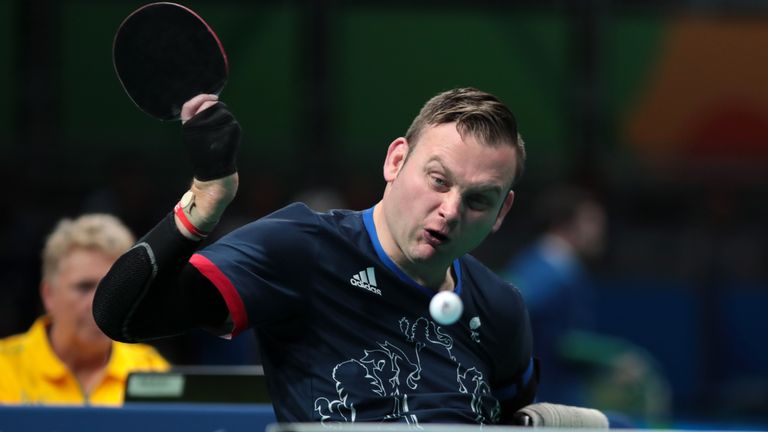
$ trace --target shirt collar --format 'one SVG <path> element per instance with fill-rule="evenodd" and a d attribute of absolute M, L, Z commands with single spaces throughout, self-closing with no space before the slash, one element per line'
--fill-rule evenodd
<path fill-rule="evenodd" d="M 42 316 L 35 321 L 28 332 L 27 352 L 29 353 L 28 359 L 30 368 L 41 371 L 46 378 L 53 380 L 57 380 L 65 378 L 69 373 L 67 367 L 55 353 L 50 343 L 48 335 L 48 330 L 51 324 L 50 316 Z"/>
<path fill-rule="evenodd" d="M 373 217 L 375 206 L 363 211 L 363 222 L 370 239 L 374 247 L 375 251 L 382 263 L 396 275 L 399 279 L 407 284 L 416 288 L 431 298 L 436 293 L 435 290 L 426 287 L 420 284 L 400 269 L 386 253 L 383 248 L 379 240 Z M 456 283 L 453 291 L 458 295 L 461 295 L 462 287 L 462 277 L 460 261 L 457 257 L 453 262 L 453 268 L 456 279 Z"/>
<path fill-rule="evenodd" d="M 60 358 L 54 352 L 48 336 L 48 330 L 51 324 L 51 319 L 47 315 L 39 318 L 35 321 L 28 332 L 29 362 L 29 367 L 42 371 L 43 376 L 51 380 L 61 380 L 72 373 Z M 125 380 L 129 372 L 127 363 L 122 348 L 116 343 L 112 341 L 111 353 L 105 371 L 105 377 L 121 380 Z"/>

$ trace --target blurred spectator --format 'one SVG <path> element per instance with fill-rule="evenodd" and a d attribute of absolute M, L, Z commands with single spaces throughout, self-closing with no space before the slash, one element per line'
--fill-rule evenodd
<path fill-rule="evenodd" d="M 596 199 L 584 190 L 568 187 L 559 187 L 544 193 L 534 209 L 534 216 L 540 225 L 541 234 L 535 242 L 513 258 L 503 270 L 503 276 L 519 288 L 529 309 L 534 337 L 534 353 L 541 360 L 542 378 L 538 394 L 539 401 L 594 407 L 606 411 L 617 411 L 638 419 L 653 421 L 663 420 L 669 409 L 669 391 L 666 382 L 658 372 L 653 359 L 642 349 L 622 339 L 594 333 L 596 313 L 595 308 L 595 288 L 586 265 L 600 256 L 604 248 L 607 221 L 604 209 Z"/>
<path fill-rule="evenodd" d="M 91 308 L 96 285 L 119 256 L 131 247 L 134 242 L 132 234 L 117 218 L 104 214 L 88 214 L 74 220 L 66 219 L 61 221 L 47 239 L 43 253 L 42 280 L 40 290 L 46 314 L 38 319 L 27 332 L 0 340 L 0 404 L 71 404 L 118 405 L 122 403 L 125 383 L 128 373 L 133 370 L 166 370 L 169 365 L 153 348 L 145 345 L 127 345 L 113 342 L 103 334 L 95 324 Z"/>

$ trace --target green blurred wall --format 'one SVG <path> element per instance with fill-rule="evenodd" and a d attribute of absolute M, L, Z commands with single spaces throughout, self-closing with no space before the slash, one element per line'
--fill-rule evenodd
<path fill-rule="evenodd" d="M 238 116 L 244 130 L 243 161 L 256 158 L 266 163 L 279 162 L 294 154 L 301 136 L 298 124 L 301 100 L 298 83 L 302 72 L 297 68 L 298 50 L 298 17 L 296 7 L 272 4 L 228 3 L 217 5 L 209 2 L 191 6 L 215 29 L 227 52 L 230 66 L 230 77 L 222 96 Z M 124 2 L 69 1 L 62 4 L 61 35 L 61 92 L 62 138 L 66 146 L 80 152 L 103 154 L 124 149 L 134 148 L 162 157 L 175 157 L 181 148 L 178 122 L 159 122 L 137 109 L 124 92 L 113 69 L 112 58 L 112 41 L 119 24 L 136 7 Z"/>
<path fill-rule="evenodd" d="M 556 161 L 566 143 L 565 88 L 568 70 L 566 51 L 568 47 L 565 17 L 561 15 L 460 7 L 422 8 L 366 5 L 341 8 L 332 16 L 332 86 L 339 99 L 333 101 L 333 128 L 338 134 L 338 147 L 346 159 L 355 161 L 355 168 L 379 172 L 387 146 L 395 137 L 402 136 L 424 102 L 438 92 L 457 86 L 473 86 L 494 93 L 507 103 L 518 118 L 521 131 L 529 145 L 531 164 Z"/>
<path fill-rule="evenodd" d="M 601 144 L 601 164 L 612 177 L 627 177 L 639 169 L 632 153 L 619 139 L 621 126 L 646 87 L 663 45 L 667 27 L 671 18 L 658 14 L 619 14 L 609 21 L 602 30 L 602 59 L 600 66 L 602 105 L 602 134 L 605 138 Z"/>
<path fill-rule="evenodd" d="M 327 150 L 352 174 L 379 178 L 381 162 L 390 141 L 403 134 L 425 100 L 440 91 L 457 86 L 473 86 L 498 94 L 516 114 L 528 146 L 529 168 L 526 178 L 544 180 L 565 174 L 579 149 L 572 123 L 582 107 L 574 105 L 575 76 L 573 18 L 562 11 L 495 6 L 414 6 L 348 2 L 329 6 L 327 64 L 329 93 Z M 237 114 L 244 128 L 244 141 L 241 160 L 245 167 L 295 175 L 304 150 L 313 145 L 308 114 L 311 81 L 306 53 L 312 46 L 307 39 L 307 5 L 300 2 L 223 2 L 199 1 L 188 3 L 215 28 L 228 53 L 231 75 L 222 96 Z M 165 159 L 177 157 L 180 146 L 177 124 L 156 121 L 135 108 L 124 93 L 114 73 L 111 57 L 112 40 L 119 23 L 139 4 L 74 0 L 61 2 L 60 72 L 61 132 L 62 146 L 89 156 L 94 165 L 116 151 L 134 148 Z M 664 21 L 656 15 L 616 15 L 602 30 L 600 81 L 602 120 L 601 154 L 611 158 L 631 157 L 614 144 L 615 124 L 643 84 L 663 35 Z M 2 58 L 13 58 L 14 37 L 6 37 L 0 43 Z M 14 88 L 11 61 L 0 65 L 0 78 Z M 13 110 L 6 98 L 0 104 L 1 121 L 9 123 Z M 0 3 L 4 17 L 10 17 L 13 2 Z M 7 18 L 2 31 L 12 35 L 12 20 Z"/>

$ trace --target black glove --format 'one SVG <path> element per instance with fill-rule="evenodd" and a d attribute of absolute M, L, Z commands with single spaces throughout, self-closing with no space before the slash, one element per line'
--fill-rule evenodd
<path fill-rule="evenodd" d="M 183 125 L 183 140 L 192 161 L 194 177 L 201 181 L 207 181 L 225 177 L 237 171 L 236 164 L 236 158 L 240 143 L 241 130 L 240 125 L 224 103 L 219 102 L 195 115 Z"/>

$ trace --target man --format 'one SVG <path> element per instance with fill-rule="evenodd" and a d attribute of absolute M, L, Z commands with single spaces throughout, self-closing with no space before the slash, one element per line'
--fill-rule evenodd
<path fill-rule="evenodd" d="M 91 312 L 93 297 L 98 281 L 105 275 L 115 260 L 133 245 L 133 237 L 126 227 L 114 217 L 106 214 L 88 214 L 74 220 L 63 219 L 46 241 L 43 256 L 41 295 L 47 315 L 38 319 L 26 333 L 0 340 L 0 404 L 60 404 L 121 405 L 127 374 L 133 370 L 166 370 L 168 363 L 151 347 L 142 345 L 127 345 L 111 341 L 96 325 Z"/>
<path fill-rule="evenodd" d="M 98 288 L 93 311 L 101 328 L 115 340 L 134 341 L 177 334 L 199 325 L 221 334 L 237 334 L 252 325 L 260 338 L 264 365 L 278 421 L 374 422 L 378 421 L 495 423 L 510 422 L 513 413 L 533 400 L 537 378 L 532 358 L 529 320 L 519 293 L 466 253 L 499 227 L 514 201 L 513 182 L 521 172 L 525 154 L 513 115 L 496 97 L 473 88 L 445 91 L 427 102 L 405 135 L 390 143 L 382 170 L 387 184 L 380 202 L 364 212 L 341 210 L 318 214 L 301 204 L 291 205 L 235 231 L 196 253 L 197 243 L 212 229 L 235 194 L 238 178 L 234 162 L 240 129 L 230 111 L 212 95 L 201 95 L 185 103 L 182 112 L 184 139 L 193 162 L 194 180 L 174 210 L 115 264 Z M 461 297 L 465 311 L 457 323 L 449 326 L 436 325 L 428 313 L 430 298 L 440 290 L 451 290 Z"/>

